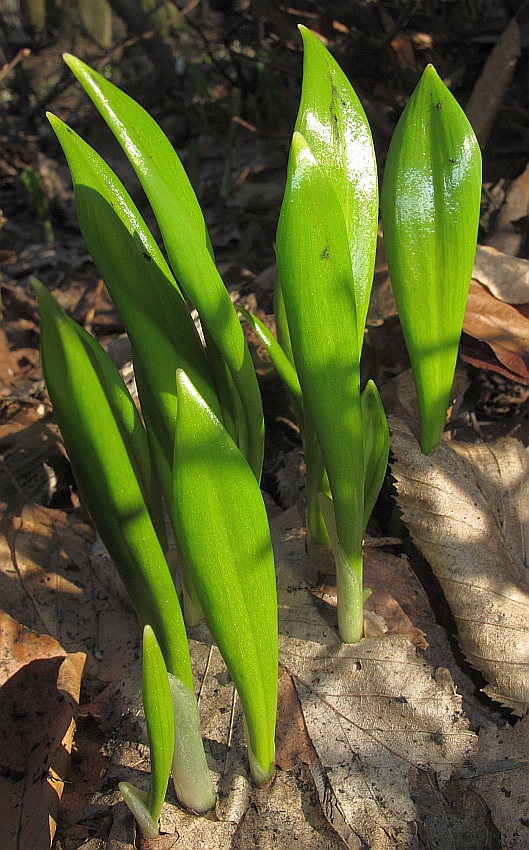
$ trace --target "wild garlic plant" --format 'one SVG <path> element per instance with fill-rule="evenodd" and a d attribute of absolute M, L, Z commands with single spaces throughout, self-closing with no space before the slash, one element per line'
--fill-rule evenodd
<path fill-rule="evenodd" d="M 362 581 L 362 540 L 385 475 L 389 448 L 388 427 L 376 385 L 370 380 L 361 391 L 360 360 L 373 276 L 378 220 L 377 168 L 370 129 L 362 106 L 342 70 L 315 34 L 300 26 L 304 44 L 303 89 L 289 157 L 286 188 L 277 233 L 278 281 L 274 306 L 279 343 L 255 317 L 241 311 L 265 343 L 290 396 L 300 426 L 307 470 L 307 537 L 324 546 L 328 535 L 336 566 L 339 633 L 344 642 L 356 642 L 363 637 L 363 602 L 369 594 Z M 448 407 L 476 245 L 481 193 L 481 158 L 478 144 L 465 114 L 432 67 L 428 66 L 400 119 L 388 154 L 382 190 L 382 219 L 389 270 L 417 388 L 421 425 L 421 445 L 427 454 L 440 441 Z"/>
<path fill-rule="evenodd" d="M 265 509 L 259 486 L 263 454 L 263 417 L 259 391 L 240 322 L 216 268 L 203 214 L 179 159 L 162 130 L 137 103 L 75 57 L 64 58 L 114 134 L 140 180 L 159 225 L 168 263 L 120 180 L 94 150 L 56 116 L 48 116 L 70 164 L 81 231 L 131 340 L 141 417 L 120 376 L 100 345 L 70 318 L 38 281 L 34 282 L 40 311 L 43 373 L 82 498 L 125 584 L 144 630 L 143 697 L 152 756 L 150 788 L 145 792 L 124 783 L 121 790 L 145 836 L 154 836 L 171 768 L 178 798 L 185 808 L 204 813 L 216 803 L 202 744 L 184 621 L 193 626 L 204 616 L 236 686 L 243 707 L 251 773 L 257 783 L 267 782 L 273 774 L 277 678 L 277 609 L 273 555 Z M 331 548 L 336 563 L 339 631 L 343 641 L 354 642 L 363 638 L 363 536 L 387 470 L 389 428 L 375 383 L 361 387 L 360 362 L 373 275 L 378 223 L 378 182 L 373 142 L 364 110 L 343 71 L 316 35 L 300 26 L 304 45 L 303 89 L 288 162 L 286 188 L 277 231 L 278 286 L 275 295 L 277 341 L 257 318 L 240 308 L 267 347 L 288 392 L 301 432 L 307 471 L 307 537 L 316 546 Z M 476 242 L 481 182 L 480 151 L 464 113 L 430 65 L 425 71 L 400 120 L 388 155 L 382 191 L 382 215 L 389 269 L 417 387 L 423 451 L 430 452 L 440 440 L 448 406 Z M 171 519 L 183 589 L 183 617 L 169 566 L 176 558 L 167 546 L 165 511 Z M 184 295 L 197 307 L 204 333 L 204 345 L 191 318 Z"/>
<path fill-rule="evenodd" d="M 257 381 L 239 319 L 213 261 L 211 246 L 201 209 L 177 155 L 157 124 L 138 104 L 79 60 L 66 56 L 67 61 L 129 157 L 157 217 L 172 270 L 121 182 L 96 152 L 56 116 L 49 117 L 70 166 L 79 222 L 84 239 L 113 299 L 131 341 L 141 417 L 120 376 L 101 346 L 69 317 L 41 284 L 34 282 L 40 311 L 42 364 L 48 390 L 83 501 L 122 578 L 135 607 L 150 646 L 144 664 L 153 658 L 152 642 L 157 640 L 166 668 L 174 714 L 172 773 L 178 798 L 186 808 L 202 813 L 214 805 L 215 797 L 202 745 L 184 621 L 168 562 L 175 560 L 167 545 L 164 508 L 172 523 L 188 624 L 197 623 L 203 614 L 226 662 L 242 703 L 252 776 L 260 784 L 273 776 L 277 677 L 277 608 L 273 554 L 266 512 L 259 486 L 263 454 L 263 414 Z M 159 812 L 159 790 L 167 783 L 168 759 L 164 756 L 153 761 L 152 794 L 125 786 L 125 796 L 146 835 L 152 834 Z M 144 676 L 143 691 L 153 751 L 165 751 L 156 741 L 165 725 L 152 719 L 169 701 L 152 696 L 160 691 L 159 658 L 155 674 Z M 182 293 L 198 307 L 206 344 L 202 343 Z"/>
<path fill-rule="evenodd" d="M 438 76 L 434 68 L 429 64 L 403 113 L 392 138 L 385 167 L 381 198 L 381 205 L 385 250 L 394 294 L 415 380 L 421 427 L 421 449 L 426 455 L 440 443 L 450 398 L 477 241 L 482 183 L 481 153 L 474 133 L 462 109 Z"/>

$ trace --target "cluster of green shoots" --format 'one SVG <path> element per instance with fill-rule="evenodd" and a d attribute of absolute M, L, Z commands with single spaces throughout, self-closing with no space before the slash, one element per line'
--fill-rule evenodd
<path fill-rule="evenodd" d="M 243 710 L 251 775 L 257 784 L 273 777 L 278 655 L 278 619 L 273 552 L 260 483 L 263 454 L 263 413 L 257 381 L 238 316 L 216 268 L 204 217 L 180 160 L 158 125 L 137 103 L 75 57 L 64 58 L 118 140 L 142 184 L 161 230 L 167 261 L 121 182 L 97 153 L 55 115 L 48 116 L 70 165 L 81 232 L 130 337 L 141 415 L 105 350 L 65 313 L 41 283 L 34 281 L 40 311 L 42 362 L 48 389 L 83 501 L 127 589 L 143 629 L 143 700 L 151 753 L 151 781 L 147 793 L 123 782 L 120 788 L 145 837 L 155 836 L 171 772 L 180 804 L 199 814 L 215 806 L 215 793 L 203 748 L 185 627 L 205 619 L 237 689 Z M 288 392 L 301 432 L 307 467 L 307 538 L 315 545 L 332 549 L 336 565 L 339 633 L 344 642 L 355 642 L 363 638 L 362 539 L 386 472 L 389 446 L 388 426 L 376 386 L 371 381 L 361 390 L 360 361 L 374 267 L 379 211 L 377 170 L 371 134 L 362 106 L 336 61 L 313 33 L 301 27 L 304 44 L 303 90 L 290 153 L 286 187 L 277 234 L 276 340 L 256 318 L 241 310 L 265 343 Z M 449 402 L 477 236 L 481 183 L 480 153 L 466 116 L 430 65 L 423 75 L 398 124 L 386 162 L 381 201 L 385 245 L 390 274 L 417 387 L 423 452 L 429 453 L 440 441 Z M 184 298 L 198 310 L 205 343 L 201 340 Z M 172 572 L 176 562 L 181 576 L 182 609 Z M 168 514 L 175 543 L 170 551 L 165 531 Z"/>

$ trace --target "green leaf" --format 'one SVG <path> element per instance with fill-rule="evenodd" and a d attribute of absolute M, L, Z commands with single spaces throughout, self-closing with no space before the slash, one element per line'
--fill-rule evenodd
<path fill-rule="evenodd" d="M 391 143 L 385 167 L 381 201 L 385 248 L 392 285 L 415 379 L 421 422 L 421 447 L 424 453 L 429 452 L 440 442 L 449 402 L 476 246 L 481 194 L 481 157 L 477 140 L 462 109 L 430 65 L 425 70 L 400 119 Z"/>
<path fill-rule="evenodd" d="M 283 382 L 295 409 L 294 411 L 298 420 L 298 424 L 302 423 L 303 418 L 302 407 L 302 394 L 299 380 L 294 367 L 268 327 L 254 315 L 240 304 L 237 308 L 265 347 L 280 377 Z"/>
<path fill-rule="evenodd" d="M 238 317 L 212 257 L 210 240 L 199 204 L 179 159 L 163 131 L 141 106 L 75 57 L 65 54 L 65 60 L 113 132 L 133 166 L 157 218 L 171 265 L 180 285 L 194 305 L 227 366 L 243 407 L 247 434 L 247 457 L 256 477 L 260 478 L 263 454 L 263 419 L 261 398 L 251 358 Z"/>
<path fill-rule="evenodd" d="M 363 428 L 364 484 L 364 532 L 380 492 L 385 476 L 387 468 L 390 443 L 389 429 L 383 406 L 376 386 L 373 381 L 369 380 L 361 395 L 361 407 Z"/>
<path fill-rule="evenodd" d="M 332 187 L 342 210 L 347 233 L 357 318 L 358 346 L 361 351 L 374 270 L 378 221 L 378 179 L 374 148 L 371 133 L 364 110 L 352 86 L 334 58 L 316 35 L 300 25 L 304 48 L 303 84 L 299 110 L 295 128 L 304 137 L 311 152 Z"/>
<path fill-rule="evenodd" d="M 168 496 L 172 486 L 170 471 L 173 453 L 176 412 L 176 391 L 174 378 L 177 368 L 184 368 L 210 406 L 220 416 L 213 380 L 202 344 L 186 303 L 162 254 L 129 195 L 117 177 L 96 152 L 65 124 L 52 114 L 49 119 L 67 158 L 73 181 L 78 219 L 85 242 L 115 304 L 131 341 L 142 409 L 147 425 L 165 491 Z"/>
<path fill-rule="evenodd" d="M 280 281 L 278 276 L 274 291 L 274 303 L 273 307 L 276 326 L 277 338 L 280 345 L 291 364 L 294 366 L 294 360 L 288 324 Z"/>
<path fill-rule="evenodd" d="M 124 801 L 132 813 L 139 826 L 143 836 L 148 839 L 156 839 L 159 835 L 159 830 L 158 825 L 153 819 L 146 804 L 147 793 L 135 787 L 132 783 L 126 782 L 120 782 L 118 786 Z"/>
<path fill-rule="evenodd" d="M 166 667 L 161 650 L 153 630 L 150 626 L 146 625 L 143 632 L 142 687 L 143 704 L 150 748 L 150 784 L 146 800 L 146 805 L 154 822 L 158 822 L 167 790 L 173 755 L 175 728 L 172 699 Z"/>
<path fill-rule="evenodd" d="M 174 463 L 174 497 L 172 507 L 175 528 L 207 622 L 237 689 L 243 708 L 248 728 L 248 743 L 261 771 L 255 778 L 259 781 L 272 776 L 274 761 L 274 736 L 277 698 L 277 665 L 278 647 L 277 602 L 273 554 L 266 512 L 260 490 L 248 464 L 221 424 L 183 373 L 177 374 L 178 406 Z"/>
<path fill-rule="evenodd" d="M 130 596 L 142 625 L 151 625 L 161 646 L 168 670 L 192 687 L 192 676 L 186 635 L 176 591 L 149 510 L 161 512 L 161 504 L 154 484 L 147 439 L 140 417 L 119 373 L 99 344 L 66 314 L 42 284 L 33 280 L 41 318 L 41 353 L 43 370 L 48 390 L 82 498 Z"/>
<path fill-rule="evenodd" d="M 296 368 L 303 393 L 303 402 L 313 424 L 324 461 L 334 502 L 339 541 L 348 557 L 357 557 L 363 534 L 363 451 L 358 340 L 354 294 L 348 241 L 342 208 L 330 182 L 316 161 L 303 136 L 296 132 L 293 138 L 288 168 L 287 183 L 277 233 L 277 261 Z"/>
<path fill-rule="evenodd" d="M 194 692 L 183 682 L 167 672 L 161 651 L 151 628 L 147 625 L 144 630 L 142 684 L 144 710 L 150 747 L 151 778 L 148 793 L 143 792 L 129 783 L 120 783 L 120 790 L 125 801 L 131 810 L 146 838 L 155 838 L 158 834 L 158 822 L 167 789 L 169 774 L 172 769 L 177 799 L 183 807 L 198 813 L 205 813 L 215 806 L 216 797 L 203 748 L 197 702 Z"/>

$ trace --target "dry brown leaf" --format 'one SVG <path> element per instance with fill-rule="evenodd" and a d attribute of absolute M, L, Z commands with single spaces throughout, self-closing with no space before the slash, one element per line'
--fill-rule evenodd
<path fill-rule="evenodd" d="M 6 397 L 13 389 L 16 370 L 16 358 L 9 346 L 4 328 L 0 328 L 0 397 Z"/>
<path fill-rule="evenodd" d="M 221 850 L 259 846 L 274 850 L 343 850 L 343 845 L 314 803 L 314 791 L 308 765 L 315 760 L 301 715 L 294 716 L 297 697 L 288 686 L 289 677 L 284 674 L 280 694 L 278 725 L 287 737 L 294 725 L 294 741 L 278 742 L 278 752 L 286 769 L 279 770 L 271 786 L 263 789 L 253 787 L 249 777 L 241 708 L 223 662 L 205 627 L 194 629 L 190 647 L 195 678 L 199 686 L 199 702 L 205 746 L 209 764 L 219 795 L 215 813 L 205 818 L 196 818 L 185 813 L 177 806 L 171 784 L 160 822 L 163 838 L 142 844 L 145 848 L 172 847 L 177 840 L 179 850 L 194 850 L 198 847 Z M 148 747 L 142 744 L 121 743 L 114 749 L 104 784 L 90 802 L 92 829 L 97 830 L 103 812 L 113 812 L 113 822 L 108 840 L 100 846 L 110 850 L 135 850 L 134 820 L 120 797 L 117 787 L 118 781 L 130 781 L 141 788 L 147 788 L 149 780 Z M 140 716 L 140 665 L 131 675 L 136 687 L 136 702 L 129 702 L 129 712 Z M 90 822 L 85 815 L 84 822 L 89 830 Z M 288 769 L 296 758 L 295 770 Z"/>
<path fill-rule="evenodd" d="M 495 186 L 496 202 L 500 201 L 499 212 L 495 220 L 492 232 L 487 239 L 489 245 L 508 255 L 516 257 L 521 249 L 525 239 L 523 223 L 529 212 L 529 168 L 527 165 L 525 170 L 509 184 L 502 203 L 500 199 L 502 190 Z"/>
<path fill-rule="evenodd" d="M 529 378 L 525 378 L 502 365 L 489 347 L 476 341 L 473 341 L 470 337 L 463 335 L 460 356 L 464 363 L 473 366 L 477 369 L 481 370 L 485 369 L 505 377 L 511 381 L 525 386 L 529 386 Z"/>
<path fill-rule="evenodd" d="M 0 523 L 0 578 L 3 608 L 14 618 L 33 630 L 50 635 L 69 652 L 82 651 L 87 655 L 86 672 L 101 683 L 116 682 L 137 651 L 140 632 L 134 612 L 109 593 L 93 569 L 89 559 L 94 533 L 92 529 L 77 516 L 27 503 L 17 515 L 5 514 Z M 107 571 L 115 569 L 107 562 Z"/>
<path fill-rule="evenodd" d="M 444 442 L 427 457 L 421 453 L 413 425 L 391 418 L 392 450 L 396 459 L 392 469 L 397 482 L 398 502 L 414 542 L 430 564 L 441 585 L 457 625 L 459 643 L 469 662 L 483 673 L 488 683 L 486 694 L 521 715 L 529 708 L 529 574 L 527 564 L 527 550 L 529 538 L 529 454 L 522 444 L 512 439 L 477 445 Z"/>
<path fill-rule="evenodd" d="M 468 759 L 474 748 L 475 738 L 462 711 L 461 702 L 448 671 L 442 668 L 435 673 L 418 654 L 409 637 L 387 633 L 352 646 L 340 644 L 336 630 L 336 611 L 328 602 L 316 600 L 310 589 L 318 586 L 318 566 L 304 554 L 304 535 L 294 527 L 290 533 L 285 532 L 276 546 L 280 619 L 280 663 L 295 679 L 310 738 L 320 760 L 312 771 L 328 818 L 349 847 L 369 846 L 373 850 L 413 846 L 418 813 L 410 794 L 409 776 L 412 766 L 435 771 L 441 781 L 448 779 L 454 767 Z"/>
<path fill-rule="evenodd" d="M 529 382 L 529 320 L 514 307 L 495 298 L 485 288 L 475 281 L 472 280 L 469 294 L 463 327 L 464 332 L 477 339 L 488 344 L 493 350 L 499 361 L 515 376 L 526 382 Z"/>
<path fill-rule="evenodd" d="M 23 500 L 36 502 L 40 504 L 49 504 L 59 489 L 66 493 L 71 482 L 71 472 L 57 427 L 43 420 L 37 407 L 30 407 L 19 411 L 18 415 L 0 427 L 0 511 L 5 511 L 7 504 Z"/>
<path fill-rule="evenodd" d="M 509 846 L 502 843 L 501 835 L 496 828 L 489 810 L 484 800 L 476 790 L 473 782 L 461 782 L 457 772 L 448 783 L 441 786 L 430 772 L 417 771 L 413 777 L 412 786 L 412 796 L 422 814 L 418 824 L 418 847 L 430 850 L 440 850 L 444 848 L 451 850 L 496 850 Z"/>
<path fill-rule="evenodd" d="M 525 304 L 529 302 L 529 261 L 503 252 L 491 246 L 484 246 L 478 245 L 472 274 L 473 278 L 483 285 L 498 299 L 509 304 Z M 527 215 L 527 211 L 523 214 Z"/>
<path fill-rule="evenodd" d="M 275 850 L 343 850 L 343 841 L 350 850 L 359 850 L 363 842 L 373 849 L 394 848 L 396 838 L 402 848 L 414 846 L 415 822 L 421 815 L 410 796 L 408 777 L 415 764 L 432 770 L 443 780 L 471 754 L 475 742 L 449 674 L 442 668 L 435 673 L 421 658 L 407 635 L 419 636 L 414 619 L 430 619 L 426 596 L 401 559 L 379 552 L 369 552 L 367 573 L 379 603 L 372 606 L 386 633 L 354 647 L 341 646 L 336 631 L 336 612 L 330 597 L 318 598 L 319 575 L 316 562 L 305 555 L 305 539 L 296 507 L 273 520 L 280 600 L 280 661 L 284 671 L 280 678 L 277 751 L 280 768 L 270 788 L 256 790 L 249 780 L 241 711 L 232 683 L 205 626 L 193 630 L 190 645 L 208 761 L 220 794 L 214 819 L 193 818 L 179 810 L 170 794 L 162 812 L 163 846 L 171 847 L 177 835 L 180 850 L 207 845 L 210 850 L 226 850 L 253 846 Z M 117 782 L 125 779 L 145 788 L 148 782 L 148 749 L 140 744 L 117 747 L 102 789 L 91 801 L 91 812 L 113 811 L 114 820 L 105 850 L 132 850 L 134 839 L 133 821 L 116 792 Z M 128 690 L 130 715 L 140 717 L 140 665 L 115 687 Z M 315 803 L 315 785 L 326 817 Z M 399 628 L 407 634 L 389 634 Z M 135 684 L 136 698 L 130 696 Z"/>
<path fill-rule="evenodd" d="M 48 850 L 53 839 L 60 797 L 62 793 L 75 724 L 75 717 L 85 656 L 81 653 L 68 655 L 60 645 L 47 635 L 39 635 L 23 627 L 5 613 L 0 611 L 0 725 L 2 740 L 0 783 L 0 844 L 3 850 Z"/>
<path fill-rule="evenodd" d="M 526 850 L 529 844 L 529 716 L 526 716 L 513 727 L 507 725 L 499 729 L 491 723 L 479 730 L 479 755 L 469 771 L 462 770 L 462 779 L 468 776 L 467 788 L 471 788 L 490 809 L 493 823 L 502 837 L 502 846 L 511 850 Z"/>

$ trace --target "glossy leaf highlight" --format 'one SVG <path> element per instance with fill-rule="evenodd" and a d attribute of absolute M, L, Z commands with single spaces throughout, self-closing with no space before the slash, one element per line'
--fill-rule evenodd
<path fill-rule="evenodd" d="M 449 402 L 476 246 L 481 194 L 481 157 L 477 140 L 463 111 L 432 66 L 427 66 L 402 115 L 391 143 L 385 168 L 381 201 L 385 248 L 392 285 L 415 379 L 421 422 L 421 449 L 427 454 L 440 442 Z"/>
<path fill-rule="evenodd" d="M 337 198 L 343 213 L 348 240 L 357 319 L 358 346 L 361 350 L 373 278 L 378 222 L 378 179 L 372 135 L 364 110 L 352 86 L 333 56 L 317 36 L 305 27 L 300 26 L 304 49 L 303 86 L 295 131 L 300 132 Z"/>
<path fill-rule="evenodd" d="M 334 500 L 338 534 L 342 546 L 348 556 L 356 555 L 361 544 L 363 528 L 363 453 L 358 340 L 355 302 L 348 242 L 343 211 L 331 184 L 316 161 L 303 136 L 294 133 L 288 167 L 287 183 L 277 233 L 277 252 L 278 266 L 295 364 L 303 394 L 303 402 L 316 432 Z"/>

